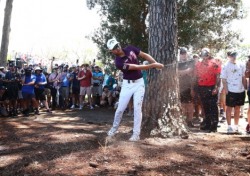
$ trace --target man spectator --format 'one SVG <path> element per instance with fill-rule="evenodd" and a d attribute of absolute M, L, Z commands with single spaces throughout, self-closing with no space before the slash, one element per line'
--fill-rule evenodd
<path fill-rule="evenodd" d="M 48 87 L 49 87 L 51 91 L 52 101 L 52 110 L 56 110 L 55 109 L 57 106 L 57 92 L 59 87 L 58 86 L 59 82 L 59 78 L 58 67 L 56 66 L 54 66 L 52 71 L 53 71 L 50 75 L 48 79 L 49 80 L 49 84 Z"/>
<path fill-rule="evenodd" d="M 180 50 L 180 62 L 178 63 L 179 83 L 180 93 L 180 97 L 182 110 L 182 114 L 185 118 L 186 116 L 186 120 L 188 127 L 194 127 L 193 123 L 192 122 L 194 110 L 193 105 L 193 86 L 192 82 L 194 67 L 194 60 L 189 59 L 188 57 L 187 48 L 183 47 L 181 47 Z"/>
<path fill-rule="evenodd" d="M 45 76 L 42 72 L 42 69 L 38 66 L 39 67 L 35 67 L 35 77 L 36 75 L 35 87 L 34 89 L 37 102 L 39 105 L 39 101 L 41 101 L 45 107 L 47 113 L 51 113 L 50 108 L 49 110 L 48 102 L 46 100 L 45 89 L 45 85 L 47 85 L 47 81 Z"/>
<path fill-rule="evenodd" d="M 238 125 L 240 114 L 240 108 L 243 104 L 244 106 L 245 96 L 245 91 L 247 84 L 245 76 L 245 70 L 246 68 L 244 64 L 237 60 L 236 61 L 237 53 L 238 52 L 233 51 L 232 52 L 228 52 L 228 60 L 226 64 L 224 66 L 221 73 L 221 77 L 223 85 L 223 89 L 225 90 L 226 96 L 226 104 L 227 108 L 226 109 L 226 116 L 228 127 L 227 132 L 229 133 L 238 132 Z M 231 116 L 232 110 L 234 107 L 234 121 L 235 127 L 234 129 L 231 125 Z"/>
<path fill-rule="evenodd" d="M 59 81 L 60 85 L 59 92 L 59 105 L 62 110 L 64 110 L 68 107 L 69 103 L 69 94 L 70 82 L 72 78 L 70 77 L 70 73 L 68 72 L 68 68 L 66 64 L 65 66 L 64 64 L 63 71 L 59 76 Z"/>
<path fill-rule="evenodd" d="M 71 109 L 74 109 L 76 107 L 76 103 L 77 103 L 79 99 L 80 87 L 80 83 L 78 79 L 77 80 L 79 72 L 79 67 L 76 67 L 76 65 L 72 65 L 71 80 L 71 85 L 72 89 L 71 93 L 72 103 Z"/>
<path fill-rule="evenodd" d="M 38 104 L 35 97 L 34 87 L 36 80 L 36 76 L 32 74 L 32 69 L 28 67 L 28 68 L 25 69 L 25 74 L 23 78 L 22 79 L 22 89 L 23 103 L 23 107 L 24 111 L 23 112 L 25 116 L 28 116 L 29 114 L 29 107 L 32 105 L 35 110 L 35 114 L 39 115 L 40 114 L 38 108 Z"/>
<path fill-rule="evenodd" d="M 82 67 L 83 69 L 79 72 L 78 77 L 79 82 L 80 80 L 80 96 L 79 101 L 80 105 L 79 110 L 82 110 L 83 106 L 83 100 L 84 102 L 83 98 L 85 98 L 86 93 L 88 97 L 88 101 L 90 105 L 90 109 L 93 109 L 91 96 L 92 90 L 91 92 L 91 88 L 92 72 L 88 69 L 89 65 L 87 64 L 83 64 Z"/>
<path fill-rule="evenodd" d="M 14 62 L 10 61 L 9 64 L 9 71 L 6 73 L 4 82 L 5 82 L 7 89 L 7 95 L 9 102 L 9 115 L 15 117 L 13 116 L 17 116 L 17 104 L 18 94 L 20 78 L 20 75 L 18 74 L 14 65 Z"/>
<path fill-rule="evenodd" d="M 1 85 L 0 88 L 0 116 L 6 117 L 8 116 L 7 107 L 7 100 L 6 102 L 7 98 L 6 90 L 7 90 L 5 86 Z"/>
<path fill-rule="evenodd" d="M 6 73 L 5 72 L 5 68 L 2 66 L 0 66 L 0 78 L 4 78 Z"/>
<path fill-rule="evenodd" d="M 200 129 L 203 130 L 207 130 L 210 132 L 215 132 L 217 131 L 218 119 L 218 113 L 217 98 L 218 90 L 220 82 L 219 73 L 220 75 L 221 68 L 215 61 L 212 57 L 208 48 L 203 48 L 201 52 L 201 56 L 202 60 L 201 62 L 197 62 L 195 66 L 195 82 L 198 86 L 198 93 L 202 102 L 202 106 L 204 110 L 204 114 L 205 116 L 201 125 Z"/>
<path fill-rule="evenodd" d="M 92 91 L 93 99 L 93 105 L 97 106 L 100 105 L 100 97 L 102 94 L 102 84 L 104 77 L 104 76 L 102 72 L 99 67 L 100 66 L 95 66 L 94 69 L 93 73 L 92 71 L 93 87 Z"/>
<path fill-rule="evenodd" d="M 5 77 L 5 73 L 6 74 L 4 70 L 4 67 L 0 66 L 0 86 L 3 86 L 4 85 L 3 81 Z"/>
<path fill-rule="evenodd" d="M 198 92 L 198 86 L 199 85 L 195 84 L 193 86 L 193 94 L 194 92 L 193 99 L 194 113 L 194 117 L 193 121 L 196 122 L 200 123 L 198 122 L 200 122 L 200 117 L 199 119 L 200 115 L 202 118 L 204 115 L 202 105 Z M 198 54 L 195 54 L 193 55 L 194 65 L 196 65 L 196 63 L 201 62 L 200 58 Z"/>

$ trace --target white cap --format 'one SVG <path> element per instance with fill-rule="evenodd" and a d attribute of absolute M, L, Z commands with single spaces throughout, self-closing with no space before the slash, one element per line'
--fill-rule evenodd
<path fill-rule="evenodd" d="M 109 39 L 107 43 L 107 46 L 109 50 L 110 50 L 114 49 L 115 45 L 119 44 L 119 42 L 114 38 L 110 39 Z"/>
<path fill-rule="evenodd" d="M 203 48 L 202 51 L 208 51 L 206 52 L 210 53 L 210 49 L 208 48 Z"/>
<path fill-rule="evenodd" d="M 35 72 L 37 70 L 43 70 L 38 66 L 34 68 Z"/>

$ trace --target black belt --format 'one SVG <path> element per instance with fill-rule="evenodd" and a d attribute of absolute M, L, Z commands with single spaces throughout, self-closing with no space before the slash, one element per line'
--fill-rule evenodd
<path fill-rule="evenodd" d="M 134 83 L 140 80 L 141 79 L 143 78 L 140 78 L 135 80 L 123 79 L 129 83 Z"/>

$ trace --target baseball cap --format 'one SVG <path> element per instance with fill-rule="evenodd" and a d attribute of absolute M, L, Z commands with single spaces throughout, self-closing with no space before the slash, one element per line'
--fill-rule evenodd
<path fill-rule="evenodd" d="M 32 68 L 28 67 L 23 70 L 27 71 L 32 71 Z"/>
<path fill-rule="evenodd" d="M 187 52 L 187 48 L 183 47 L 181 47 L 180 50 L 180 54 L 186 54 Z"/>
<path fill-rule="evenodd" d="M 120 43 L 114 38 L 110 39 L 107 41 L 107 46 L 109 50 L 113 50 L 116 45 Z"/>
<path fill-rule="evenodd" d="M 210 52 L 210 49 L 208 48 L 203 48 L 201 51 L 201 57 L 208 57 Z"/>
<path fill-rule="evenodd" d="M 42 69 L 38 66 L 34 68 L 35 71 L 40 70 L 41 72 Z"/>
<path fill-rule="evenodd" d="M 227 54 L 228 56 L 235 57 L 237 56 L 237 52 L 235 51 L 229 51 Z"/>

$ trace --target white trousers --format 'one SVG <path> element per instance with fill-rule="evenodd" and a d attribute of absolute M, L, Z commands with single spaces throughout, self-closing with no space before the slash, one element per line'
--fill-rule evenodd
<path fill-rule="evenodd" d="M 132 96 L 133 96 L 134 114 L 134 118 L 133 135 L 140 135 L 142 118 L 142 104 L 144 96 L 145 91 L 145 87 L 143 78 L 139 79 L 134 82 L 130 81 L 124 79 L 123 81 L 118 104 L 117 110 L 116 110 L 113 124 L 113 128 L 117 130 L 121 121 L 123 114 L 126 109 L 129 102 Z"/>

